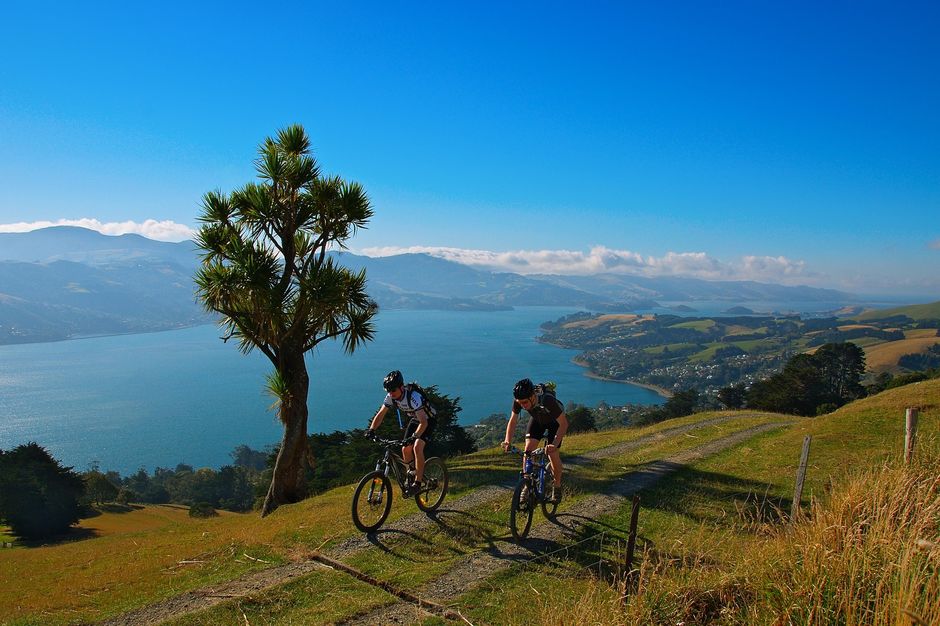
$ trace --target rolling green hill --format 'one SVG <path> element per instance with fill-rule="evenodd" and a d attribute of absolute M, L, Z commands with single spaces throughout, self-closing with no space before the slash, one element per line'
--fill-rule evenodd
<path fill-rule="evenodd" d="M 811 532 L 810 525 L 788 525 L 782 522 L 788 510 L 803 436 L 812 436 L 810 464 L 802 503 L 806 509 L 814 502 L 835 506 L 837 515 L 856 492 L 855 477 L 861 472 L 868 485 L 876 484 L 871 477 L 909 471 L 899 468 L 906 406 L 921 406 L 919 467 L 936 475 L 940 379 L 899 387 L 813 419 L 746 412 L 704 413 L 640 429 L 620 429 L 565 438 L 566 494 L 556 523 L 537 513 L 532 538 L 522 548 L 513 543 L 507 532 L 509 493 L 500 483 L 511 483 L 517 473 L 517 460 L 492 449 L 451 460 L 452 490 L 442 509 L 432 520 L 396 497 L 386 529 L 368 540 L 354 530 L 348 514 L 352 485 L 282 508 L 263 520 L 255 514 L 226 514 L 214 519 L 190 519 L 182 509 L 147 505 L 85 519 L 68 541 L 39 546 L 18 543 L 0 550 L 0 624 L 64 624 L 109 619 L 133 611 L 134 622 L 161 616 L 174 624 L 325 624 L 358 616 L 367 623 L 389 621 L 379 615 L 406 615 L 405 621 L 441 620 L 390 592 L 401 590 L 444 603 L 473 623 L 548 623 L 565 615 L 565 623 L 699 623 L 724 615 L 731 623 L 768 623 L 781 611 L 814 604 L 816 596 L 787 596 L 786 586 L 830 589 L 839 598 L 836 582 L 848 577 L 822 563 L 814 579 L 791 559 L 802 553 L 791 527 Z M 929 616 L 916 589 L 933 594 L 937 580 L 924 579 L 906 539 L 895 542 L 903 549 L 885 563 L 872 557 L 879 576 L 895 576 L 877 588 L 890 590 L 892 584 L 915 595 L 903 596 L 911 610 Z M 639 588 L 620 606 L 621 579 L 617 578 L 630 513 L 629 485 L 641 491 Z M 315 552 L 322 552 L 362 572 L 367 580 L 309 560 Z M 838 536 L 839 548 L 828 553 L 833 568 L 840 554 L 867 547 Z M 939 495 L 927 488 L 927 520 L 940 513 Z M 864 587 L 875 574 L 857 563 L 854 580 Z M 835 621 L 846 621 L 838 606 L 820 605 Z M 796 622 L 819 621 L 791 614 Z M 851 515 L 840 524 L 854 529 Z M 811 520 L 830 514 L 816 509 Z"/>
<path fill-rule="evenodd" d="M 868 321 L 881 320 L 898 316 L 906 316 L 916 321 L 925 320 L 935 320 L 940 319 L 940 301 L 932 303 L 900 307 L 888 309 L 867 311 L 853 317 L 859 321 Z"/>

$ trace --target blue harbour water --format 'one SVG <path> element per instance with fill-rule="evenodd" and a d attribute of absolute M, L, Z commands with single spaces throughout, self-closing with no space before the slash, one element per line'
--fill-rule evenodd
<path fill-rule="evenodd" d="M 65 464 L 84 470 L 95 460 L 104 468 L 129 473 L 139 468 L 172 467 L 178 463 L 214 467 L 230 463 L 229 452 L 242 443 L 257 449 L 280 440 L 281 429 L 264 389 L 264 377 L 272 368 L 260 352 L 242 356 L 233 343 L 223 344 L 216 326 L 202 326 L 174 331 L 0 347 L 0 450 L 35 440 Z M 471 424 L 495 412 L 509 412 L 513 382 L 522 377 L 557 381 L 559 399 L 586 404 L 662 403 L 663 399 L 645 388 L 589 378 L 571 359 L 579 353 L 536 342 L 540 324 L 575 311 L 567 308 L 535 307 L 496 312 L 382 311 L 376 321 L 376 340 L 349 357 L 338 343 L 328 342 L 308 357 L 311 385 L 309 400 L 311 432 L 364 428 L 384 396 L 380 380 L 391 369 L 401 369 L 407 379 L 437 385 L 442 393 L 461 398 L 460 423 Z"/>

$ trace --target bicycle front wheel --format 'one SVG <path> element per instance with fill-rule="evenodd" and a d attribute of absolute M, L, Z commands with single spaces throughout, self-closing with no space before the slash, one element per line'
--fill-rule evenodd
<path fill-rule="evenodd" d="M 449 480 L 446 466 L 440 458 L 432 457 L 425 461 L 422 489 L 415 496 L 416 504 L 422 511 L 431 512 L 437 509 L 445 498 Z"/>
<path fill-rule="evenodd" d="M 521 477 L 513 493 L 510 511 L 510 527 L 513 538 L 517 541 L 522 541 L 527 535 L 530 529 L 532 521 L 534 506 L 534 495 L 527 479 Z"/>
<path fill-rule="evenodd" d="M 392 496 L 391 482 L 383 472 L 373 471 L 362 478 L 356 488 L 352 503 L 352 516 L 354 523 L 358 529 L 364 532 L 371 532 L 380 527 L 387 517 L 390 511 Z"/>

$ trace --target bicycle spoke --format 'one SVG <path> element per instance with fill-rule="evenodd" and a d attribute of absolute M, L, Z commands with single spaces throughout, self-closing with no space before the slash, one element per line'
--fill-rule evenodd
<path fill-rule="evenodd" d="M 391 502 L 391 485 L 387 478 L 381 472 L 372 472 L 361 479 L 353 497 L 352 508 L 352 515 L 355 525 L 362 531 L 369 532 L 378 528 L 385 520 L 390 510 Z"/>
<path fill-rule="evenodd" d="M 421 489 L 416 496 L 416 502 L 419 508 L 427 512 L 437 509 L 445 497 L 448 483 L 448 476 L 445 464 L 439 458 L 431 458 L 426 461 L 424 469 L 424 478 Z"/>

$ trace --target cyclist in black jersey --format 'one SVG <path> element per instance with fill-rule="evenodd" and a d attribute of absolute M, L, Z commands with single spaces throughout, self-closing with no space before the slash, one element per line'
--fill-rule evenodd
<path fill-rule="evenodd" d="M 436 420 L 427 398 L 410 383 L 406 386 L 401 372 L 395 369 L 387 375 L 383 381 L 383 386 L 387 393 L 382 405 L 373 418 L 365 436 L 371 436 L 379 427 L 389 409 L 395 409 L 409 418 L 403 439 L 415 438 L 414 442 L 402 447 L 402 459 L 410 465 L 414 458 L 415 479 L 405 495 L 413 495 L 420 492 L 424 475 L 425 461 L 424 449 L 433 432 Z"/>
<path fill-rule="evenodd" d="M 554 482 L 551 500 L 557 502 L 561 494 L 562 465 L 559 450 L 564 436 L 568 428 L 568 421 L 562 405 L 552 393 L 548 393 L 541 385 L 537 387 L 527 378 L 517 382 L 513 391 L 514 399 L 503 445 L 504 450 L 509 450 L 519 415 L 524 408 L 530 416 L 525 435 L 525 452 L 535 450 L 543 436 L 547 439 L 546 451 L 550 460 Z"/>

